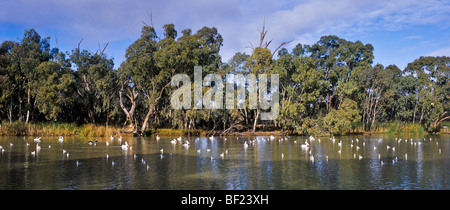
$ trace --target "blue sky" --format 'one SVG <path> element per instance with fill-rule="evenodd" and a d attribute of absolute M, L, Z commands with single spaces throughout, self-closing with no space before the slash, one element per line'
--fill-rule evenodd
<path fill-rule="evenodd" d="M 274 40 L 270 48 L 274 49 L 283 41 L 292 41 L 287 47 L 290 51 L 297 43 L 312 44 L 319 40 L 321 36 L 333 34 L 350 41 L 360 40 L 364 43 L 370 43 L 374 46 L 375 62 L 385 65 L 395 64 L 402 69 L 409 63 L 422 56 L 450 56 L 450 0 L 399 0 L 395 1 L 373 0 L 358 1 L 354 0 L 303 0 L 299 1 L 287 0 L 252 0 L 248 1 L 238 0 L 221 1 L 215 0 L 201 0 L 183 1 L 169 0 L 163 1 L 153 0 L 7 0 L 1 0 L 0 5 L 0 41 L 21 39 L 25 30 L 34 27 L 42 37 L 51 37 L 51 47 L 55 47 L 57 38 L 60 50 L 69 51 L 76 47 L 79 41 L 83 39 L 81 47 L 94 52 L 105 44 L 109 43 L 106 53 L 114 58 L 116 69 L 123 60 L 126 48 L 139 37 L 143 22 L 150 23 L 147 13 L 151 12 L 153 16 L 153 24 L 162 36 L 162 25 L 172 22 L 178 31 L 188 28 L 195 32 L 203 26 L 216 27 L 225 39 L 221 51 L 223 61 L 227 61 L 237 52 L 250 52 L 248 48 L 249 42 L 257 43 L 264 16 L 266 20 L 267 37 Z"/>

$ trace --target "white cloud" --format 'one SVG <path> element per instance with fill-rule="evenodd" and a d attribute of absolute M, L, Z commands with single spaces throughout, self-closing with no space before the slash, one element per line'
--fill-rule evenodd
<path fill-rule="evenodd" d="M 429 56 L 450 56 L 450 47 L 445 47 L 447 48 L 442 48 L 434 51 L 430 53 L 429 52 Z"/>
<path fill-rule="evenodd" d="M 57 33 L 59 39 L 63 39 L 75 46 L 80 39 L 84 38 L 83 43 L 96 49 L 97 43 L 116 42 L 138 38 L 143 21 L 150 22 L 146 12 L 151 10 L 153 14 L 153 22 L 156 29 L 162 31 L 162 24 L 173 23 L 179 32 L 186 28 L 191 28 L 194 32 L 204 26 L 215 26 L 223 36 L 224 42 L 221 52 L 225 62 L 237 52 L 250 51 L 245 48 L 251 42 L 255 44 L 259 41 L 259 29 L 261 29 L 263 18 L 266 17 L 267 39 L 274 39 L 271 50 L 283 41 L 294 40 L 287 48 L 291 48 L 298 43 L 311 44 L 318 40 L 320 36 L 330 34 L 344 35 L 369 33 L 380 30 L 399 30 L 413 26 L 432 24 L 450 28 L 450 5 L 448 1 L 436 0 L 427 1 L 417 0 L 382 1 L 376 0 L 361 1 L 353 0 L 306 0 L 302 1 L 286 0 L 273 1 L 261 0 L 242 1 L 238 0 L 224 1 L 210 1 L 204 0 L 182 1 L 169 0 L 165 1 L 151 0 L 147 1 L 137 0 L 126 1 L 116 0 L 101 0 L 93 1 L 83 0 L 71 1 L 49 0 L 38 1 L 32 0 L 2 0 L 0 11 L 0 22 L 26 25 L 28 27 L 35 27 L 39 33 L 40 28 Z"/>

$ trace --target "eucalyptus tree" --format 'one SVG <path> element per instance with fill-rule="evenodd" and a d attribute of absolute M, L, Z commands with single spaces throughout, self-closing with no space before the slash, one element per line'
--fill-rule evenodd
<path fill-rule="evenodd" d="M 100 123 L 104 123 L 109 120 L 108 111 L 110 107 L 111 100 L 117 86 L 116 84 L 113 59 L 108 57 L 104 52 L 106 45 L 103 50 L 92 53 L 86 50 L 81 50 L 78 44 L 77 48 L 73 49 L 70 55 L 70 61 L 74 64 L 76 69 L 73 73 L 76 87 L 76 92 L 78 100 L 76 102 L 79 107 L 82 111 L 82 122 L 95 124 Z"/>
<path fill-rule="evenodd" d="M 372 64 L 373 57 L 373 46 L 370 44 L 363 44 L 361 41 L 351 42 L 333 35 L 322 36 L 318 42 L 308 47 L 307 51 L 316 61 L 317 68 L 323 71 L 323 80 L 326 85 L 326 87 L 323 92 L 327 113 L 330 112 L 332 107 L 338 108 L 343 102 L 346 97 L 350 97 L 354 99 L 357 90 L 357 86 L 356 84 L 359 72 L 367 68 Z"/>
<path fill-rule="evenodd" d="M 67 111 L 65 108 L 76 108 L 70 106 L 76 101 L 73 97 L 75 93 L 74 82 L 75 79 L 72 71 L 70 68 L 70 63 L 63 53 L 57 55 L 58 59 L 42 62 L 36 69 L 36 76 L 31 85 L 36 106 L 41 114 L 42 112 L 47 120 L 69 120 L 61 118 L 62 112 Z"/>
<path fill-rule="evenodd" d="M 414 100 L 415 102 L 413 114 L 413 122 L 415 122 L 420 112 L 419 122 L 420 124 L 424 123 L 429 130 L 436 130 L 436 125 L 435 120 L 440 118 L 443 112 L 448 112 L 450 107 L 448 104 L 450 98 L 448 94 L 450 87 L 449 83 L 450 75 L 450 57 L 433 57 L 429 56 L 427 57 L 421 57 L 408 64 L 404 71 L 405 74 L 409 74 L 416 78 L 417 84 Z"/>
<path fill-rule="evenodd" d="M 4 49 L 8 49 L 8 62 L 10 62 L 6 70 L 8 77 L 11 82 L 13 92 L 12 96 L 13 98 L 10 104 L 12 106 L 17 107 L 17 111 L 16 115 L 18 120 L 22 121 L 24 117 L 27 124 L 30 119 L 30 115 L 33 110 L 34 99 L 32 96 L 32 84 L 36 77 L 37 72 L 36 69 L 40 64 L 42 62 L 48 61 L 51 57 L 51 53 L 49 41 L 50 38 L 43 38 L 33 29 L 25 31 L 23 38 L 18 42 L 7 42 Z M 10 107 L 10 115 L 12 115 L 13 107 Z M 22 111 L 26 109 L 26 114 Z"/>
<path fill-rule="evenodd" d="M 12 60 L 11 51 L 15 43 L 11 41 L 4 41 L 0 46 L 0 104 L 0 121 L 3 116 L 7 116 L 9 121 L 12 122 L 12 118 L 13 114 L 12 115 L 13 108 L 14 102 L 13 104 L 14 96 L 13 98 L 14 90 L 14 80 L 12 80 L 14 75 L 12 71 L 11 66 Z"/>
<path fill-rule="evenodd" d="M 142 119 L 141 134 L 147 128 L 149 119 L 153 115 L 159 104 L 169 101 L 170 90 L 169 86 L 174 75 L 180 73 L 184 73 L 193 78 L 194 66 L 199 65 L 203 66 L 208 71 L 217 71 L 220 64 L 220 57 L 218 53 L 223 40 L 216 28 L 203 27 L 196 34 L 192 34 L 190 29 L 183 30 L 183 36 L 177 38 L 178 34 L 173 24 L 167 24 L 163 26 L 164 30 L 164 36 L 161 40 L 152 26 L 143 26 L 141 33 L 141 37 L 129 46 L 126 53 L 125 60 L 119 69 L 119 76 L 121 83 L 121 88 L 119 92 L 119 98 L 127 89 L 129 101 L 131 101 L 131 109 L 126 109 L 121 98 L 120 105 L 127 116 L 127 121 L 134 125 L 137 132 L 137 121 L 134 112 L 139 101 L 145 106 L 145 115 Z"/>
<path fill-rule="evenodd" d="M 368 68 L 361 72 L 358 86 L 362 89 L 361 100 L 362 116 L 363 128 L 367 131 L 371 131 L 373 126 L 377 120 L 377 118 L 386 110 L 392 108 L 392 98 L 395 97 L 393 91 L 392 93 L 393 84 L 397 83 L 398 79 L 401 75 L 401 71 L 395 66 L 391 65 L 386 68 L 381 64 L 377 64 L 375 67 Z"/>

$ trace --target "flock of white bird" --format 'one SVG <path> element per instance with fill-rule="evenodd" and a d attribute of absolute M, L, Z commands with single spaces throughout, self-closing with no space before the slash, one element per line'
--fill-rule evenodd
<path fill-rule="evenodd" d="M 395 141 L 391 140 L 385 144 L 386 146 L 382 148 L 381 143 L 384 139 L 380 139 L 370 142 L 371 146 L 366 146 L 367 140 L 361 141 L 357 138 L 346 141 L 346 144 L 350 143 L 350 149 L 348 149 L 348 144 L 345 151 L 351 151 L 353 154 L 353 159 L 360 160 L 364 159 L 364 154 L 370 150 L 373 150 L 372 154 L 377 154 L 376 156 L 380 162 L 381 165 L 390 164 L 394 164 L 400 160 L 396 154 L 396 147 L 398 147 L 402 144 L 409 144 L 412 146 L 419 146 L 424 142 L 433 140 L 431 139 L 407 139 L 395 138 Z M 310 162 L 314 163 L 316 158 L 321 158 L 328 162 L 329 158 L 328 151 L 326 155 L 312 152 L 318 149 L 322 140 L 311 136 L 303 140 L 299 140 L 298 138 L 292 142 L 295 144 L 300 143 L 300 148 Z M 248 150 L 250 146 L 254 146 L 261 141 L 268 141 L 272 142 L 276 140 L 280 143 L 284 141 L 289 141 L 291 137 L 276 137 L 272 135 L 268 137 L 261 137 L 245 140 L 243 144 L 243 150 Z M 331 137 L 329 140 L 334 149 L 332 149 L 330 154 L 335 155 L 332 152 L 337 150 L 338 157 L 342 155 L 343 141 L 336 141 L 335 137 Z M 182 145 L 187 150 L 191 144 L 188 138 L 183 139 L 181 136 L 173 139 L 169 141 L 173 146 Z M 121 146 L 121 150 L 126 151 L 133 151 L 132 146 L 126 141 L 123 142 L 121 135 L 117 140 Z M 36 157 L 41 149 L 41 137 L 33 139 L 36 144 L 36 149 L 30 152 L 31 156 Z M 381 155 L 382 150 L 390 152 L 391 162 L 386 162 L 382 160 Z M 228 148 L 220 153 L 219 158 L 224 159 L 224 157 L 228 155 Z M 67 159 L 69 159 L 69 152 L 62 148 L 62 155 Z M 141 162 L 149 171 L 150 165 L 142 157 Z M 106 141 L 105 143 L 107 147 L 116 139 L 112 135 L 110 138 L 110 142 Z M 219 140 L 213 136 L 209 136 L 206 140 L 211 142 Z M 164 156 L 164 148 L 160 148 L 160 154 L 161 160 Z M 408 161 L 408 155 L 406 151 L 403 155 L 403 160 Z M 197 138 L 194 139 L 194 144 L 201 140 L 205 140 L 205 138 Z M 0 145 L 0 150 L 2 154 L 7 150 L 4 147 Z M 60 143 L 64 143 L 64 137 L 60 136 L 58 140 Z M 96 146 L 98 142 L 89 141 L 88 144 Z M 281 152 L 281 159 L 285 160 L 286 155 Z M 110 158 L 109 154 L 105 154 L 107 162 Z M 156 136 L 156 142 L 161 140 L 160 136 Z M 136 152 L 133 156 L 134 160 L 138 159 Z M 111 166 L 115 166 L 116 162 L 111 160 Z M 77 168 L 81 164 L 77 159 L 76 164 Z M 211 160 L 218 157 L 217 156 L 210 155 Z M 197 154 L 201 154 L 201 149 L 197 149 Z M 207 148 L 205 152 L 210 153 L 211 149 Z M 436 146 L 439 147 L 439 142 L 436 140 Z M 438 147 L 438 153 L 441 154 L 441 149 Z M 10 148 L 14 147 L 13 143 L 10 143 Z M 225 136 L 222 141 L 228 141 Z M 31 145 L 26 142 L 27 147 Z M 49 149 L 52 147 L 49 144 Z"/>

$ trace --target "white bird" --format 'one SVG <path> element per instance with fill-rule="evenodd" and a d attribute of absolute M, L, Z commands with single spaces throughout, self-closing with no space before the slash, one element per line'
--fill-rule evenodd
<path fill-rule="evenodd" d="M 80 165 L 79 161 L 76 161 L 76 166 L 78 167 Z"/>
<path fill-rule="evenodd" d="M 122 140 L 122 136 L 120 136 L 118 140 L 121 142 Z"/>
<path fill-rule="evenodd" d="M 112 136 L 109 137 L 111 138 L 109 139 L 114 140 L 114 137 Z"/>
<path fill-rule="evenodd" d="M 199 148 L 197 151 L 198 155 L 199 154 L 201 150 Z"/>
<path fill-rule="evenodd" d="M 162 155 L 164 151 L 163 148 L 160 150 L 161 154 Z"/>
<path fill-rule="evenodd" d="M 181 141 L 182 139 L 181 135 L 180 137 L 177 138 L 178 141 Z"/>
<path fill-rule="evenodd" d="M 308 148 L 308 145 L 304 144 L 303 145 L 302 143 L 301 148 L 305 150 L 306 149 Z"/>
<path fill-rule="evenodd" d="M 109 142 L 107 140 L 106 142 L 106 146 L 109 146 Z"/>
<path fill-rule="evenodd" d="M 66 150 L 63 149 L 62 152 L 64 155 L 66 152 Z"/>
<path fill-rule="evenodd" d="M 34 150 L 33 152 L 32 150 L 31 155 L 35 156 L 36 152 Z"/>
<path fill-rule="evenodd" d="M 128 144 L 125 140 L 125 144 L 123 145 L 121 145 L 122 150 L 127 150 L 129 145 Z"/>
<path fill-rule="evenodd" d="M 13 143 L 10 143 L 10 147 L 13 147 L 14 146 Z"/>
<path fill-rule="evenodd" d="M 212 135 L 213 136 L 209 137 L 210 140 L 214 140 L 214 136 Z"/>
<path fill-rule="evenodd" d="M 177 143 L 176 139 L 174 139 L 170 141 L 170 143 L 175 145 Z"/>
<path fill-rule="evenodd" d="M 316 139 L 312 136 L 310 136 L 309 139 L 311 141 L 312 141 Z"/>
<path fill-rule="evenodd" d="M 341 154 L 341 150 L 338 150 L 338 153 Z"/>
<path fill-rule="evenodd" d="M 359 156 L 359 160 L 361 160 L 363 158 L 360 154 Z"/>
<path fill-rule="evenodd" d="M 246 140 L 244 143 L 244 148 L 247 149 L 248 148 L 248 144 Z"/>
<path fill-rule="evenodd" d="M 51 147 L 51 145 L 49 145 L 49 150 Z"/>
<path fill-rule="evenodd" d="M 38 151 L 38 153 L 41 149 L 41 145 L 40 147 L 38 143 L 36 146 L 36 151 Z"/>
<path fill-rule="evenodd" d="M 405 152 L 405 160 L 407 160 L 407 154 Z"/>
<path fill-rule="evenodd" d="M 59 142 L 63 142 L 64 139 L 63 136 L 60 136 L 58 140 Z"/>
<path fill-rule="evenodd" d="M 159 142 L 160 138 L 158 134 L 156 137 L 156 141 L 157 139 Z"/>
<path fill-rule="evenodd" d="M 314 162 L 314 156 L 312 155 L 310 155 L 310 161 L 313 162 Z"/>
<path fill-rule="evenodd" d="M 38 143 L 42 141 L 40 139 L 43 137 L 38 137 L 40 138 L 36 138 L 35 137 L 34 142 L 36 142 Z"/>
<path fill-rule="evenodd" d="M 112 166 L 114 166 L 116 164 L 115 161 L 112 161 Z"/>
<path fill-rule="evenodd" d="M 392 147 L 392 151 L 395 152 L 395 147 Z"/>
<path fill-rule="evenodd" d="M 281 156 L 282 160 L 284 158 L 284 154 L 282 152 Z"/>
<path fill-rule="evenodd" d="M 338 145 L 340 147 L 342 147 L 342 142 L 339 142 Z"/>
<path fill-rule="evenodd" d="M 106 158 L 108 161 L 109 157 L 109 154 L 106 154 Z"/>
<path fill-rule="evenodd" d="M 224 153 L 221 153 L 220 156 L 223 160 L 224 157 Z"/>
<path fill-rule="evenodd" d="M 270 140 L 274 140 L 275 138 L 272 134 L 270 137 Z"/>
<path fill-rule="evenodd" d="M 26 142 L 26 146 L 29 146 L 31 144 L 27 143 Z"/>

